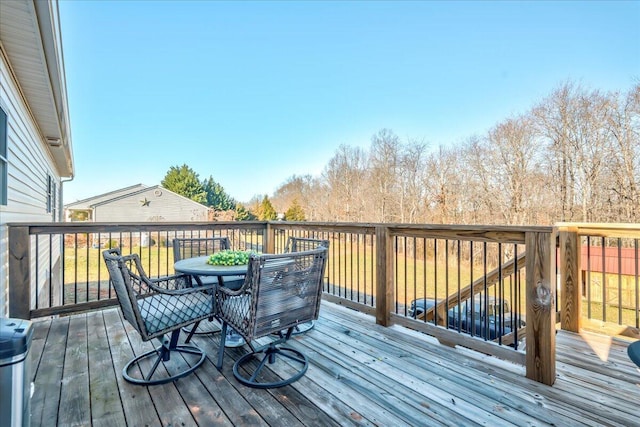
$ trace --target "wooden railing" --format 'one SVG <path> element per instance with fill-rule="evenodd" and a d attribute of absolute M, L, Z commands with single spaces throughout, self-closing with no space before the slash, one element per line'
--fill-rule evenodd
<path fill-rule="evenodd" d="M 9 224 L 9 316 L 26 318 L 66 314 L 116 304 L 100 255 L 102 248 L 118 244 L 124 253 L 139 252 L 151 277 L 173 272 L 170 240 L 176 236 L 230 235 L 234 248 L 256 250 L 271 253 L 282 252 L 288 235 L 322 238 L 331 241 L 324 290 L 325 299 L 374 315 L 377 323 L 386 326 L 399 324 L 431 334 L 448 344 L 462 345 L 525 364 L 528 377 L 550 385 L 555 378 L 555 249 L 551 227 L 520 227 L 276 222 L 214 222 L 210 223 L 171 223 L 117 224 L 93 223 L 34 224 Z M 507 335 L 501 328 L 506 324 L 504 311 L 493 311 L 498 326 L 488 320 L 490 298 L 509 301 L 509 315 L 527 322 L 525 328 L 514 327 Z M 481 303 L 476 320 L 472 309 L 470 331 L 461 326 L 460 308 L 463 301 L 472 302 L 477 297 Z M 420 318 L 407 315 L 410 305 L 420 300 L 433 300 L 435 305 Z M 523 333 L 527 353 L 522 352 Z"/>
<path fill-rule="evenodd" d="M 580 223 L 559 223 L 555 228 L 559 249 L 558 253 L 559 299 L 561 329 L 577 332 L 582 328 L 587 327 L 611 334 L 625 335 L 640 339 L 640 224 L 602 224 Z"/>
<path fill-rule="evenodd" d="M 151 223 L 137 224 L 123 223 L 113 224 L 105 223 L 9 224 L 9 315 L 13 317 L 26 318 L 65 314 L 94 309 L 117 304 L 101 254 L 104 248 L 119 247 L 123 254 L 135 252 L 139 254 L 147 273 L 151 278 L 173 273 L 173 256 L 171 242 L 174 237 L 229 236 L 236 249 L 247 249 L 262 250 L 267 223 L 228 222 L 224 223 Z"/>

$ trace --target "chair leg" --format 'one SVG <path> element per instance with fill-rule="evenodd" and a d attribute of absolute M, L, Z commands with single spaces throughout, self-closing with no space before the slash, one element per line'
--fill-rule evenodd
<path fill-rule="evenodd" d="M 293 335 L 297 335 L 302 334 L 314 328 L 315 324 L 315 320 L 314 322 L 313 320 L 308 322 L 302 323 L 296 326 L 293 332 Z"/>
<path fill-rule="evenodd" d="M 200 331 L 197 330 L 199 325 L 201 324 L 201 321 L 197 321 L 193 325 L 182 327 L 182 331 L 188 334 L 186 340 L 185 338 L 185 343 L 189 343 L 194 335 L 198 335 L 213 334 L 221 331 L 217 326 L 213 329 Z M 214 322 L 214 317 L 212 316 L 207 320 L 210 322 Z"/>
<path fill-rule="evenodd" d="M 226 321 L 223 321 L 222 326 L 219 348 L 218 357 L 218 361 L 216 366 L 219 371 L 222 370 L 223 360 L 225 348 L 226 337 L 228 325 Z"/>
<path fill-rule="evenodd" d="M 199 367 L 206 360 L 206 353 L 195 345 L 177 345 L 180 330 L 174 330 L 169 338 L 164 336 L 162 340 L 162 345 L 133 359 L 124 366 L 122 373 L 124 378 L 129 382 L 140 385 L 153 385 L 162 384 L 174 381 L 187 375 Z M 167 377 L 153 378 L 160 363 L 170 360 L 171 352 L 178 352 L 184 354 L 189 354 L 199 356 L 198 361 L 187 369 Z M 152 366 L 145 375 L 140 364 L 144 360 L 150 360 L 155 358 Z M 134 372 L 139 372 L 141 375 L 134 375 Z"/>
<path fill-rule="evenodd" d="M 183 328 L 183 331 L 188 333 L 186 340 L 185 338 L 185 343 L 189 343 L 194 334 L 195 334 L 198 327 L 200 323 L 200 321 L 197 321 L 192 325 L 191 330 L 187 330 L 185 326 L 185 328 Z"/>

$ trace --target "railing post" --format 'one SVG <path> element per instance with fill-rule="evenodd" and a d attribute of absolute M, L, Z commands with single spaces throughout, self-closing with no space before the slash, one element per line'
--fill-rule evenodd
<path fill-rule="evenodd" d="M 577 227 L 558 227 L 556 233 L 559 238 L 559 261 L 561 317 L 561 329 L 574 332 L 579 332 L 581 325 L 581 260 L 581 253 L 580 240 Z"/>
<path fill-rule="evenodd" d="M 30 263 L 30 239 L 28 226 L 8 226 L 8 250 L 9 306 L 9 317 L 25 319 L 30 319 Z"/>
<path fill-rule="evenodd" d="M 271 254 L 275 253 L 275 230 L 271 223 L 267 221 L 266 228 L 264 236 L 264 243 L 263 252 L 266 253 Z"/>
<path fill-rule="evenodd" d="M 554 296 L 555 282 L 555 239 L 551 239 L 551 233 L 527 232 L 525 238 L 527 255 L 526 266 L 526 377 L 548 385 L 553 385 L 556 376 L 555 355 L 555 300 Z"/>
<path fill-rule="evenodd" d="M 385 326 L 390 326 L 391 322 L 391 318 L 390 314 L 394 299 L 393 278 L 393 246 L 388 227 L 384 226 L 376 226 L 376 323 Z"/>

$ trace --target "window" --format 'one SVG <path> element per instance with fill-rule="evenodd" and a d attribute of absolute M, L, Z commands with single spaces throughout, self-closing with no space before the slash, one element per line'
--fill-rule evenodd
<path fill-rule="evenodd" d="M 51 213 L 52 209 L 52 194 L 53 180 L 51 176 L 49 174 L 48 178 L 47 193 L 47 213 Z"/>
<path fill-rule="evenodd" d="M 58 200 L 57 193 L 57 184 L 54 180 L 53 182 L 52 201 L 52 217 L 53 221 L 57 221 L 58 219 L 58 203 L 57 198 Z"/>
<path fill-rule="evenodd" d="M 57 219 L 58 204 L 57 203 L 57 185 L 55 179 L 50 175 L 48 176 L 47 197 L 47 213 L 51 213 L 54 221 L 58 220 Z"/>
<path fill-rule="evenodd" d="M 7 205 L 8 179 L 7 140 L 7 115 L 0 106 L 0 205 Z"/>

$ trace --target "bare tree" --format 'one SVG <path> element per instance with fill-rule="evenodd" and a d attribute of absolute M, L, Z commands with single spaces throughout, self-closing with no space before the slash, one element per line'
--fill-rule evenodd
<path fill-rule="evenodd" d="M 424 142 L 409 139 L 405 145 L 391 130 L 382 129 L 372 137 L 369 151 L 342 145 L 328 163 L 320 177 L 293 177 L 277 190 L 272 199 L 280 212 L 297 199 L 308 220 L 371 222 L 430 222 L 480 224 L 549 224 L 559 221 L 638 221 L 640 200 L 640 85 L 636 85 L 626 94 L 587 91 L 567 81 L 525 114 L 501 121 L 484 135 L 470 137 L 464 144 L 429 152 Z"/>
<path fill-rule="evenodd" d="M 429 215 L 423 217 L 423 221 L 438 223 L 462 223 L 466 195 L 466 191 L 464 183 L 465 167 L 461 149 L 453 148 L 447 148 L 440 146 L 437 151 L 430 153 L 425 168 L 426 173 L 424 177 L 425 197 L 424 203 L 425 209 L 429 211 Z"/>
<path fill-rule="evenodd" d="M 399 165 L 399 177 L 400 181 L 399 202 L 400 222 L 405 223 L 415 223 L 420 216 L 426 191 L 424 184 L 425 177 L 426 153 L 426 149 L 427 145 L 423 142 L 411 141 L 401 153 Z"/>
<path fill-rule="evenodd" d="M 327 192 L 324 196 L 332 201 L 327 207 L 328 219 L 336 221 L 365 221 L 363 199 L 367 173 L 366 161 L 367 157 L 365 152 L 359 147 L 349 147 L 345 145 L 341 145 L 324 170 L 323 177 L 327 187 Z"/>
<path fill-rule="evenodd" d="M 373 211 L 375 215 L 374 221 L 381 222 L 396 222 L 399 218 L 398 212 L 399 174 L 401 151 L 401 146 L 399 138 L 391 131 L 387 129 L 383 129 L 372 137 L 372 141 L 369 160 L 370 168 L 371 197 L 369 201 L 373 207 Z"/>
<path fill-rule="evenodd" d="M 529 196 L 536 191 L 544 191 L 543 187 L 536 190 L 533 186 L 537 183 L 532 179 L 536 170 L 540 168 L 538 160 L 539 156 L 536 149 L 534 129 L 530 118 L 526 116 L 521 116 L 516 118 L 508 119 L 499 124 L 489 131 L 487 142 L 488 144 L 485 161 L 489 166 L 488 172 L 493 183 L 492 188 L 493 194 L 486 194 L 496 203 L 503 222 L 507 224 L 525 224 L 529 219 L 529 215 L 538 207 L 529 203 Z"/>
<path fill-rule="evenodd" d="M 636 84 L 626 95 L 612 94 L 612 110 L 609 116 L 608 128 L 610 132 L 612 145 L 610 166 L 613 180 L 611 189 L 613 193 L 610 201 L 615 207 L 615 214 L 611 220 L 634 222 L 640 221 L 640 213 L 638 209 L 640 203 L 640 84 Z"/>
<path fill-rule="evenodd" d="M 284 213 L 296 202 L 304 212 L 307 219 L 309 219 L 315 215 L 311 207 L 312 204 L 310 200 L 313 196 L 313 192 L 314 178 L 310 175 L 302 175 L 304 176 L 293 175 L 283 184 L 277 188 L 271 200 L 273 205 L 278 213 Z"/>
<path fill-rule="evenodd" d="M 575 89 L 573 83 L 565 83 L 549 97 L 545 99 L 532 111 L 537 123 L 538 133 L 547 143 L 546 148 L 549 154 L 548 159 L 548 165 L 550 173 L 557 178 L 553 183 L 553 188 L 559 201 L 559 208 L 556 216 L 561 221 L 573 221 L 574 189 L 575 185 L 574 168 L 575 154 L 573 150 L 573 146 L 570 142 L 569 128 L 570 116 Z"/>

